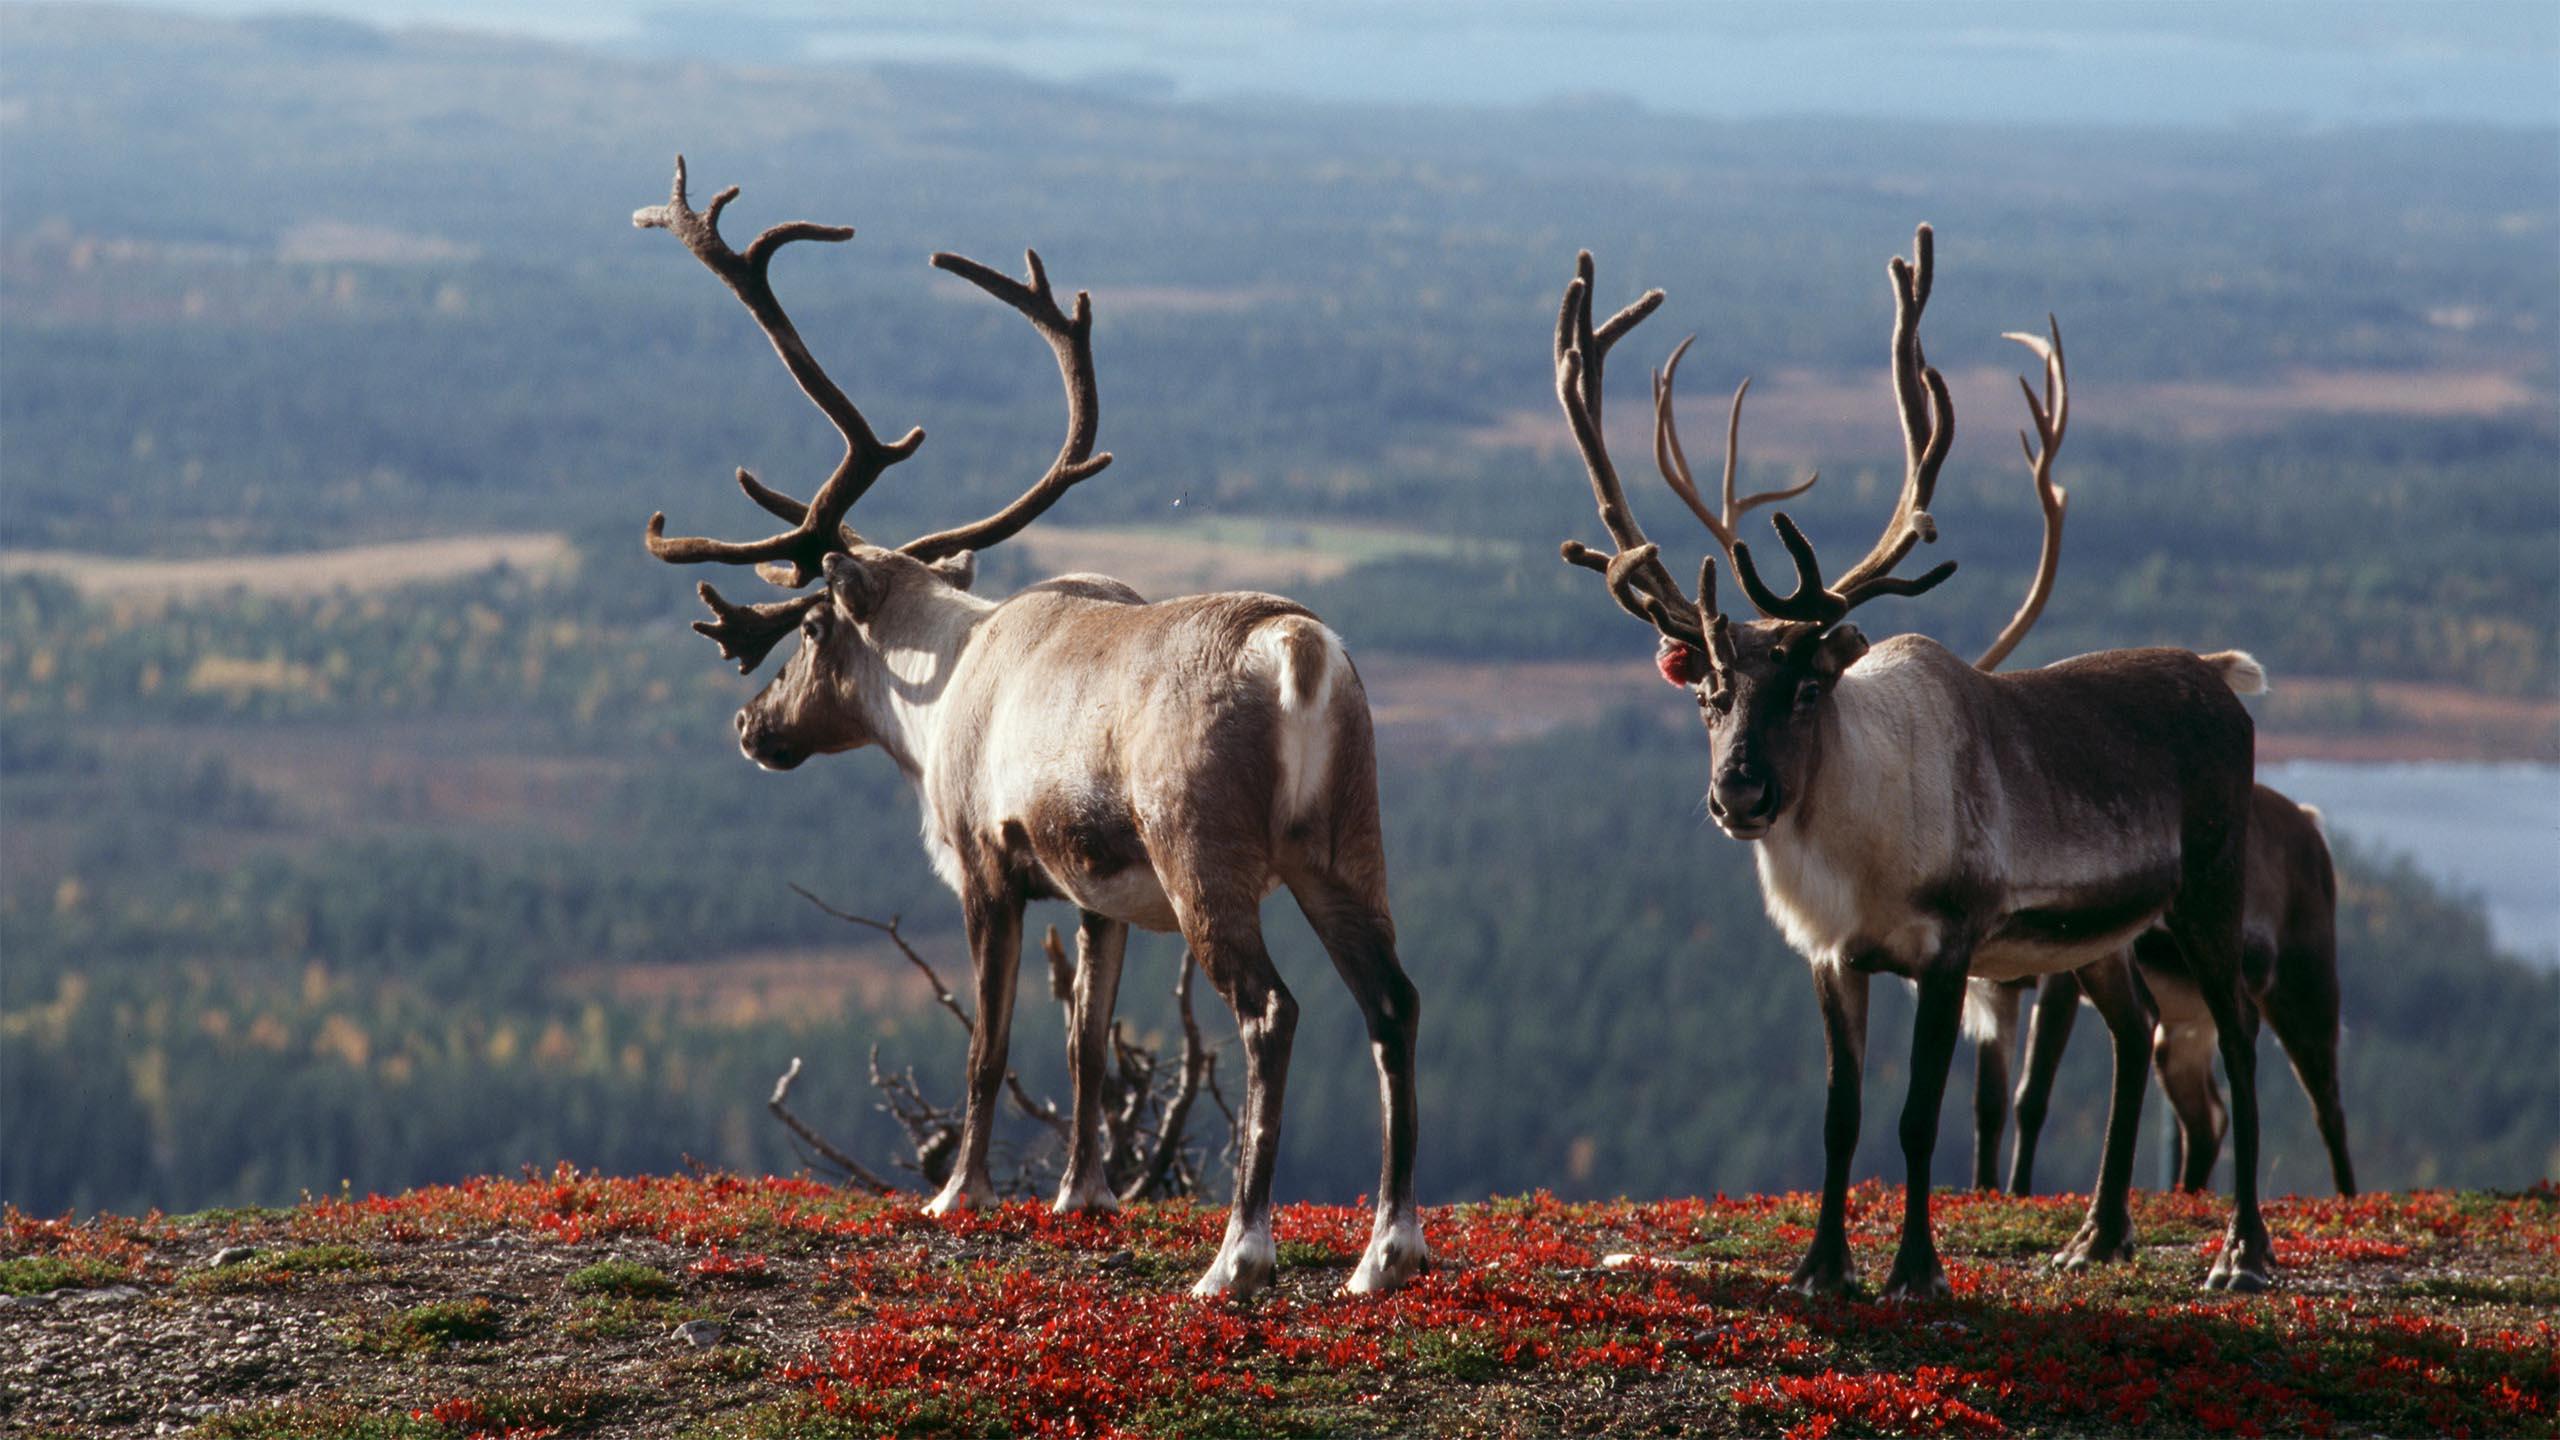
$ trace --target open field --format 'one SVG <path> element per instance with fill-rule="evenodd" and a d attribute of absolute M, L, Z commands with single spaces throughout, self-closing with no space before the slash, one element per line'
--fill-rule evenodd
<path fill-rule="evenodd" d="M 454 536 L 308 552 L 187 559 L 117 557 L 30 550 L 0 551 L 0 575 L 41 574 L 63 579 L 92 599 L 196 598 L 236 591 L 275 597 L 318 597 L 341 591 L 371 593 L 476 574 L 503 565 L 534 574 L 562 574 L 574 566 L 574 551 L 566 537 L 556 534 L 521 532 Z"/>
<path fill-rule="evenodd" d="M 1808 1195 L 1572 1204 L 1537 1196 L 1427 1211 L 1436 1268 L 1391 1298 L 1340 1295 L 1368 1218 L 1354 1206 L 1291 1206 L 1278 1214 L 1279 1285 L 1247 1304 L 1194 1302 L 1184 1293 L 1222 1231 L 1222 1211 L 1186 1202 L 1138 1205 L 1118 1216 L 1061 1219 L 1032 1204 L 929 1220 L 911 1196 L 861 1197 L 796 1178 L 615 1179 L 562 1170 L 387 1196 L 322 1197 L 295 1208 L 65 1223 L 8 1212 L 0 1250 L 0 1422 L 20 1434 L 458 1440 L 468 1436 L 831 1437 L 883 1434 L 1212 1435 L 1610 1433 L 1794 1434 L 2547 1434 L 2559 1410 L 2560 1192 L 2411 1194 L 2271 1203 L 2279 1286 L 2257 1297 L 2199 1290 L 2228 1206 L 2219 1197 L 2137 1194 L 2138 1258 L 2075 1276 L 2042 1265 L 2079 1223 L 2081 1200 L 1942 1194 L 1935 1208 L 1954 1297 L 1911 1305 L 1800 1298 L 1780 1289 L 1815 1208 Z M 1899 1192 L 1868 1184 L 1852 1194 L 1851 1231 L 1866 1275 L 1881 1273 L 1900 1211 Z"/>
<path fill-rule="evenodd" d="M 1217 589 L 1281 590 L 1340 576 L 1362 562 L 1399 555 L 1483 554 L 1504 561 L 1522 547 L 1377 526 L 1280 519 L 1217 517 L 1143 526 L 1034 528 L 1017 539 L 1042 572 L 1094 572 L 1118 577 L 1152 600 Z"/>

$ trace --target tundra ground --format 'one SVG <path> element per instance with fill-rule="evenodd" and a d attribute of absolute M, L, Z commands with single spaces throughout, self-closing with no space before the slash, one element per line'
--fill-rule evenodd
<path fill-rule="evenodd" d="M 2138 1259 L 2085 1275 L 2054 1274 L 2041 1263 L 2078 1225 L 2080 1200 L 1942 1194 L 1937 1225 L 1955 1297 L 1926 1305 L 1802 1299 L 1780 1289 L 1814 1216 L 1809 1195 L 1573 1204 L 1539 1196 L 1430 1210 L 1437 1267 L 1408 1291 L 1378 1300 L 1339 1294 L 1367 1230 L 1359 1208 L 1294 1206 L 1279 1213 L 1280 1284 L 1246 1305 L 1193 1302 L 1184 1292 L 1215 1246 L 1224 1212 L 1190 1203 L 1143 1205 L 1116 1217 L 1058 1219 L 1029 1204 L 935 1221 L 911 1197 L 863 1198 L 797 1178 L 607 1178 L 566 1169 L 387 1196 L 318 1198 L 290 1208 L 64 1222 L 7 1213 L 0 1284 L 0 1429 L 36 1436 L 378 1437 L 559 1436 L 824 1437 L 882 1434 L 1001 1434 L 2036 1433 L 2549 1434 L 2560 1419 L 2560 1189 L 2279 1200 L 2269 1207 L 2281 1277 L 2273 1293 L 2237 1298 L 2198 1290 L 2227 1209 L 2219 1197 L 2137 1195 Z M 1852 1228 L 1863 1273 L 1881 1275 L 1899 1213 L 1899 1192 L 1868 1184 L 1853 1194 Z"/>

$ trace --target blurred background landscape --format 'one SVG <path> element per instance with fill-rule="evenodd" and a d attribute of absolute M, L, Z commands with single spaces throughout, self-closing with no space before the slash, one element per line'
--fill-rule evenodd
<path fill-rule="evenodd" d="M 2367 1185 L 2519 1185 L 2560 1172 L 2560 58 L 2560 17 L 2544 5 L 2024 6 L 1875 6 L 1604 7 L 1573 28 L 1530 6 L 1303 7 L 1210 21 L 1158 4 L 939 7 L 932 22 L 847 21 L 810 8 L 342 4 L 306 9 L 0 4 L 0 1200 L 39 1212 L 273 1202 L 568 1160 L 618 1170 L 795 1165 L 762 1100 L 792 1055 L 807 1059 L 798 1108 L 867 1159 L 888 1153 L 865 1052 L 955 1092 L 961 1047 L 904 961 L 790 893 L 906 922 L 926 954 L 961 974 L 956 907 L 925 867 L 906 784 L 875 754 L 762 775 L 737 756 L 727 717 L 752 689 L 688 629 L 696 579 L 642 553 L 651 510 L 687 534 L 754 530 L 732 466 L 804 495 L 832 461 L 830 438 L 733 300 L 668 238 L 629 227 L 687 153 L 697 201 L 733 182 L 732 240 L 791 217 L 858 225 L 850 246 L 794 248 L 774 273 L 802 333 L 878 427 L 931 434 L 858 518 L 891 542 L 995 507 L 1039 473 L 1062 423 L 1053 362 L 1014 317 L 923 264 L 939 248 L 1008 268 L 1033 244 L 1062 288 L 1092 291 L 1110 471 L 983 564 L 990 594 L 1063 569 L 1111 571 L 1155 596 L 1223 586 L 1285 590 L 1345 635 L 1378 707 L 1398 928 L 1423 996 L 1424 1198 L 1741 1192 L 1817 1181 L 1822 1040 L 1804 971 L 1762 916 L 1747 852 L 1706 825 L 1694 708 L 1651 675 L 1651 639 L 1554 549 L 1598 531 L 1553 398 L 1548 339 L 1577 248 L 1595 252 L 1604 305 L 1661 285 L 1670 303 L 1618 356 L 1613 446 L 1655 539 L 1702 546 L 1646 464 L 1642 370 L 1692 329 L 1685 431 L 1702 458 L 1744 374 L 1746 485 L 1824 474 L 1795 511 L 1821 545 L 1863 546 L 1899 481 L 1883 263 L 1928 219 L 1940 236 L 1928 347 L 1953 384 L 1959 438 L 1935 507 L 1958 580 L 1870 621 L 1978 649 L 2017 603 L 2038 544 L 2007 331 L 2060 316 L 2075 383 L 2062 582 L 2021 663 L 2138 642 L 2251 649 L 2277 680 L 2257 709 L 2264 778 L 2328 809 L 2341 852 L 2345 1102 Z M 1304 1005 L 1279 1185 L 1285 1196 L 1345 1199 L 1373 1183 L 1374 1085 L 1357 1019 L 1287 905 L 1268 911 L 1276 956 Z M 2094 1167 L 2106 1048 L 2090 1026 L 2065 1071 L 2042 1176 L 2078 1188 Z M 2309 1111 L 2270 1042 L 2260 1069 L 2274 1190 L 2327 1188 Z M 1863 1173 L 1891 1174 L 1908 1010 L 1896 986 L 1875 1015 Z M 1137 943 L 1122 1014 L 1160 1036 L 1179 945 Z M 1055 1008 L 1027 997 L 1014 1055 L 1032 1091 L 1064 1095 Z M 1965 1106 L 1949 1100 L 1940 1177 L 1966 1174 Z"/>

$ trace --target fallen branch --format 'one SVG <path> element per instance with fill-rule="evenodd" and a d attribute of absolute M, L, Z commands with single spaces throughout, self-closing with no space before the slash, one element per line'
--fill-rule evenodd
<path fill-rule="evenodd" d="M 775 1085 L 768 1101 L 768 1109 L 803 1143 L 820 1158 L 837 1169 L 851 1182 L 881 1194 L 891 1193 L 897 1188 L 824 1139 L 797 1117 L 788 1106 L 789 1091 L 802 1070 L 802 1060 L 796 1055 Z"/>

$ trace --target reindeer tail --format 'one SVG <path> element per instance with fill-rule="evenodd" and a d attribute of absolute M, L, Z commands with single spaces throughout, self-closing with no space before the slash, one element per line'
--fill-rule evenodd
<path fill-rule="evenodd" d="M 2267 672 L 2257 659 L 2245 652 L 2235 650 L 2206 654 L 2200 657 L 2215 668 L 2234 692 L 2243 695 L 2265 694 L 2269 688 Z"/>

